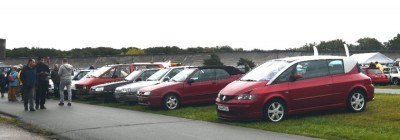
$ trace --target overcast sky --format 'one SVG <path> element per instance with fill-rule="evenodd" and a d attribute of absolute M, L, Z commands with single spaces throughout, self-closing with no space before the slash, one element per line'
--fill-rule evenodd
<path fill-rule="evenodd" d="M 32 47 L 53 48 L 67 50 L 72 48 L 95 47 L 103 46 L 119 48 L 132 46 L 142 48 L 158 46 L 177 46 L 182 48 L 199 46 L 206 47 L 229 45 L 235 48 L 242 48 L 249 50 L 256 48 L 266 50 L 299 47 L 307 43 L 326 41 L 336 39 L 342 39 L 348 43 L 354 44 L 358 38 L 373 37 L 384 43 L 400 33 L 400 1 L 392 0 L 364 0 L 360 1 L 350 0 L 276 0 L 272 1 L 264 0 L 244 0 L 240 1 L 232 0 L 103 0 L 70 0 L 66 1 L 46 0 L 9 0 L 0 2 L 0 38 L 7 39 L 7 48 L 26 47 Z"/>

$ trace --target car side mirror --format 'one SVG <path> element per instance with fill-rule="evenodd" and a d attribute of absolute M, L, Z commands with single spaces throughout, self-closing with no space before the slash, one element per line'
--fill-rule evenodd
<path fill-rule="evenodd" d="M 195 80 L 193 79 L 191 79 L 186 82 L 189 84 L 190 86 L 190 84 L 195 82 Z"/>
<path fill-rule="evenodd" d="M 118 75 L 112 75 L 112 78 L 118 78 Z"/>
<path fill-rule="evenodd" d="M 294 80 L 299 80 L 297 79 L 303 78 L 301 74 L 295 74 L 294 76 Z"/>
<path fill-rule="evenodd" d="M 165 77 L 163 80 L 163 82 L 166 82 L 170 80 L 170 78 L 169 77 Z"/>

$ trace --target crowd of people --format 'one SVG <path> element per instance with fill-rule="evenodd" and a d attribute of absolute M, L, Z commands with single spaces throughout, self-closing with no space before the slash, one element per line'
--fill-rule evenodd
<path fill-rule="evenodd" d="M 46 109 L 45 102 L 46 104 L 46 99 L 50 98 L 49 85 L 49 78 L 51 78 L 54 84 L 54 96 L 59 97 L 60 101 L 59 105 L 62 106 L 64 105 L 64 87 L 68 88 L 67 89 L 68 95 L 68 106 L 71 106 L 72 97 L 71 86 L 71 78 L 73 75 L 73 66 L 69 64 L 67 57 L 63 59 L 62 65 L 54 64 L 52 72 L 50 71 L 49 62 L 49 58 L 45 57 L 39 57 L 37 63 L 35 59 L 29 59 L 27 65 L 18 64 L 20 65 L 11 66 L 11 70 L 7 71 L 1 71 L 0 78 L 0 86 L 1 98 L 5 97 L 4 95 L 7 91 L 8 95 L 8 102 L 17 102 L 19 99 L 24 102 L 24 107 L 25 111 L 35 111 L 38 109 Z"/>

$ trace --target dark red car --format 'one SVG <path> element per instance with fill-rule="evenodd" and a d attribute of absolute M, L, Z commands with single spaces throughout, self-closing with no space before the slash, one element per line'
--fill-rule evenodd
<path fill-rule="evenodd" d="M 186 104 L 202 102 L 210 102 L 214 101 L 217 96 L 218 92 L 228 84 L 233 81 L 239 79 L 244 73 L 235 68 L 230 66 L 216 66 L 214 67 L 196 67 L 188 68 L 182 71 L 172 78 L 171 78 L 170 82 L 161 83 L 157 85 L 147 87 L 140 89 L 137 93 L 138 103 L 142 105 L 153 106 L 161 106 L 166 109 L 172 110 L 177 108 L 182 104 Z"/>
<path fill-rule="evenodd" d="M 390 84 L 390 80 L 380 69 L 376 68 L 362 68 L 362 73 L 363 73 L 369 77 L 371 78 L 372 82 L 372 83 L 376 84 L 380 84 L 385 85 Z"/>
<path fill-rule="evenodd" d="M 374 98 L 374 87 L 371 82 L 371 79 L 362 73 L 357 63 L 354 59 L 349 57 L 321 56 L 301 57 L 295 57 L 280 59 L 270 60 L 249 72 L 239 80 L 231 83 L 221 90 L 216 101 L 218 117 L 224 119 L 265 119 L 274 122 L 280 121 L 286 116 L 291 114 L 335 108 L 346 108 L 351 111 L 356 112 L 364 111 L 367 102 Z"/>

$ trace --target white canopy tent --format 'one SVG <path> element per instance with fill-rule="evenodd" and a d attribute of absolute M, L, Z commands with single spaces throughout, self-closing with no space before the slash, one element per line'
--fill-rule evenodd
<path fill-rule="evenodd" d="M 374 53 L 367 53 L 357 54 L 353 54 L 351 57 L 355 59 L 360 64 L 368 64 L 372 62 L 374 62 L 374 64 L 377 60 L 380 64 L 385 64 L 394 63 L 394 60 L 393 60 L 386 56 L 378 52 Z"/>

